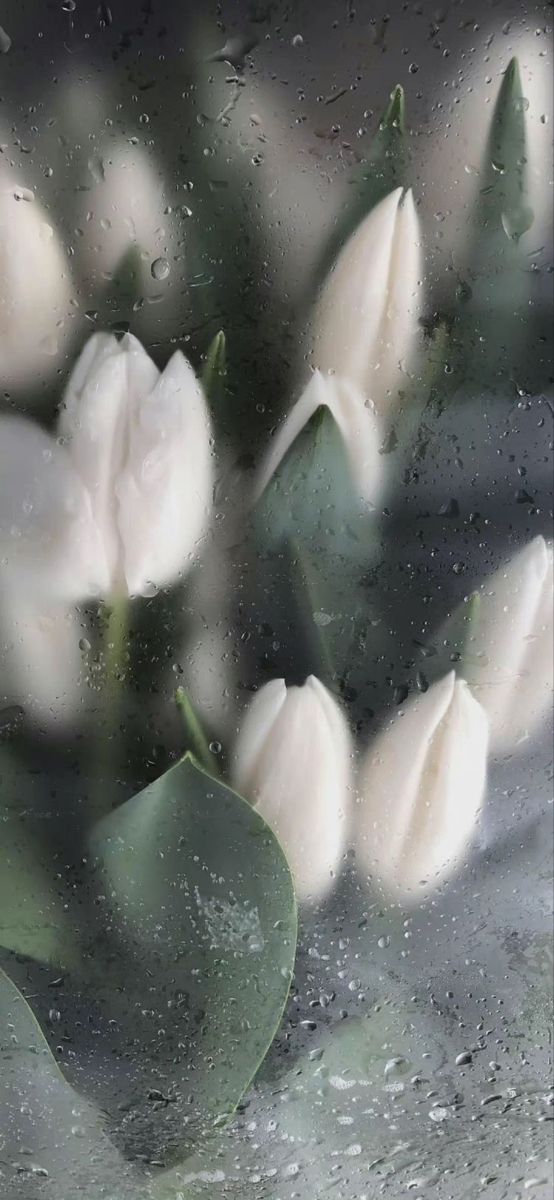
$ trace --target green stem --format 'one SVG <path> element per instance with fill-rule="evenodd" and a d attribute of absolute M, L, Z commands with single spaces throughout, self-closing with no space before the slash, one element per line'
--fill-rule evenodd
<path fill-rule="evenodd" d="M 318 673 L 330 686 L 334 686 L 337 676 L 335 665 L 327 640 L 321 628 L 315 623 L 314 614 L 318 611 L 319 605 L 317 594 L 317 587 L 307 560 L 307 555 L 304 555 L 298 542 L 295 538 L 288 538 L 288 544 L 291 561 L 301 585 L 302 597 L 304 605 L 307 627 L 314 632 L 320 664 Z"/>
<path fill-rule="evenodd" d="M 184 688 L 179 687 L 175 694 L 175 699 L 180 712 L 188 742 L 188 748 L 201 765 L 215 778 L 219 778 L 220 774 L 215 758 L 196 712 Z"/>
<path fill-rule="evenodd" d="M 121 702 L 127 645 L 129 614 L 129 599 L 125 596 L 115 599 L 108 608 L 102 633 L 103 663 L 103 676 L 100 717 L 94 755 L 92 801 L 92 820 L 98 820 L 111 809 L 113 797 L 113 785 L 116 772 L 118 753 L 118 728 L 121 712 Z"/>
<path fill-rule="evenodd" d="M 129 598 L 125 596 L 115 600 L 109 609 L 104 634 L 105 691 L 107 700 L 108 714 L 111 707 L 119 704 L 121 684 L 121 675 L 123 671 L 127 644 L 129 616 Z"/>

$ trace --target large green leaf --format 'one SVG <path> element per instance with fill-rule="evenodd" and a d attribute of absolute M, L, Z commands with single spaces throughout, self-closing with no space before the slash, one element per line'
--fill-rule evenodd
<path fill-rule="evenodd" d="M 0 1191 L 8 1200 L 40 1200 L 55 1196 L 57 1200 L 94 1200 L 111 1196 L 120 1200 L 137 1200 L 148 1195 L 131 1166 L 124 1162 L 104 1133 L 102 1120 L 94 1106 L 77 1094 L 62 1075 L 28 1004 L 13 982 L 0 969 Z"/>
<path fill-rule="evenodd" d="M 110 1110 L 113 1137 L 128 1154 L 161 1165 L 183 1159 L 193 1146 L 235 1107 L 263 1059 L 278 1027 L 291 980 L 296 940 L 296 908 L 290 872 L 278 842 L 261 817 L 243 799 L 205 773 L 188 756 L 157 781 L 102 820 L 92 833 L 91 847 L 106 905 L 106 945 L 98 944 L 91 962 L 90 990 L 105 1031 L 104 1051 L 113 1061 L 113 1081 L 101 1104 Z"/>

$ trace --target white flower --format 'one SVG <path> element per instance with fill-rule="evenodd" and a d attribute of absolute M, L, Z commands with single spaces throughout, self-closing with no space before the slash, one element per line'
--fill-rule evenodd
<path fill-rule="evenodd" d="M 18 416 L 2 415 L 0 419 L 0 568 L 2 579 L 19 580 L 21 593 L 29 599 L 38 593 L 50 602 L 72 604 L 96 591 L 99 574 L 103 585 L 107 583 L 105 568 L 103 576 L 98 564 L 103 562 L 103 549 L 98 529 L 92 518 L 91 500 L 84 483 L 63 446 L 36 423 Z"/>
<path fill-rule="evenodd" d="M 275 680 L 263 686 L 252 701 L 244 719 L 235 748 L 232 772 L 234 787 L 255 805 L 280 840 L 289 861 L 299 899 L 317 901 L 329 891 L 339 866 L 346 839 L 350 778 L 350 737 L 346 722 L 336 702 L 316 677 L 310 675 L 303 686 L 287 688 L 283 679 Z"/>
<path fill-rule="evenodd" d="M 450 874 L 463 855 L 474 830 L 485 788 L 488 734 L 488 722 L 484 710 L 473 697 L 467 685 L 452 672 L 421 695 L 409 701 L 375 740 L 365 757 L 360 770 L 356 836 L 357 860 L 362 873 L 380 880 L 385 890 L 402 901 L 416 901 Z"/>
<path fill-rule="evenodd" d="M 34 193 L 3 170 L 0 176 L 0 274 L 2 279 L 0 298 L 0 382 L 3 386 L 26 384 L 52 370 L 61 344 L 67 335 L 71 304 L 72 286 L 67 261 L 57 236 Z"/>
<path fill-rule="evenodd" d="M 379 451 L 381 441 L 378 419 L 370 402 L 366 402 L 353 384 L 347 380 L 323 374 L 317 369 L 302 394 L 274 438 L 260 472 L 257 488 L 257 495 L 261 494 L 292 444 L 319 406 L 328 407 L 343 437 L 355 483 L 362 497 L 375 502 L 379 496 L 382 474 L 382 461 Z"/>
<path fill-rule="evenodd" d="M 126 335 L 120 343 L 112 335 L 100 334 L 91 337 L 77 363 L 68 384 L 58 428 L 67 443 L 68 459 L 85 485 L 104 554 L 98 564 L 98 590 L 138 594 L 171 583 L 191 560 L 208 525 L 213 475 L 209 417 L 204 395 L 190 365 L 180 351 L 175 352 L 162 375 L 134 336 Z"/>
<path fill-rule="evenodd" d="M 150 594 L 152 589 L 171 583 L 190 564 L 208 525 L 212 487 L 210 425 L 204 396 L 189 364 L 178 350 L 161 374 L 136 339 L 128 335 L 119 343 L 114 336 L 99 334 L 89 340 L 69 381 L 56 439 L 32 422 L 6 415 L 0 419 L 0 612 L 4 648 L 18 678 L 19 690 L 47 710 L 75 687 L 78 629 L 72 607 L 91 596 Z"/>
<path fill-rule="evenodd" d="M 315 312 L 312 330 L 313 365 L 351 381 L 374 406 L 382 417 L 394 401 L 409 369 L 409 361 L 417 336 L 417 322 L 421 301 L 421 264 L 419 224 L 411 191 L 404 194 L 399 187 L 376 205 L 362 222 L 341 251 L 323 287 Z"/>
<path fill-rule="evenodd" d="M 554 585 L 553 574 L 553 548 L 539 535 L 482 585 L 478 593 L 479 603 L 469 631 L 464 670 L 476 696 L 488 714 L 491 730 L 491 742 L 494 749 L 512 750 L 517 743 L 534 732 L 552 711 L 554 645 L 553 640 Z"/>
<path fill-rule="evenodd" d="M 131 248 L 135 248 L 141 265 L 139 282 L 142 291 L 159 291 L 160 281 L 151 275 L 152 264 L 159 260 L 165 261 L 169 272 L 175 249 L 175 240 L 170 209 L 164 194 L 164 182 L 154 163 L 139 147 L 120 143 L 101 151 L 97 157 L 89 160 L 89 174 L 90 188 L 82 193 L 86 209 L 81 222 L 83 233 L 79 248 L 84 256 L 86 270 L 93 280 L 111 275 Z"/>

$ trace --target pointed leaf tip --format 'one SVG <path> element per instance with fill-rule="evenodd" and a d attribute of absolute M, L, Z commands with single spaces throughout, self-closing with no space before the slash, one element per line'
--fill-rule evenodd
<path fill-rule="evenodd" d="M 226 344 L 225 333 L 221 329 L 214 336 L 208 348 L 205 358 L 201 376 L 203 388 L 213 408 L 221 412 L 224 408 L 225 394 L 225 383 L 227 367 Z"/>
<path fill-rule="evenodd" d="M 515 55 L 510 61 L 504 73 L 504 77 L 507 83 L 514 84 L 518 83 L 521 87 L 521 77 L 518 58 Z"/>
<path fill-rule="evenodd" d="M 399 133 L 403 134 L 405 130 L 405 94 L 402 86 L 399 83 L 393 90 L 390 95 L 389 102 L 383 114 L 380 124 L 380 130 L 386 130 L 393 129 Z"/>

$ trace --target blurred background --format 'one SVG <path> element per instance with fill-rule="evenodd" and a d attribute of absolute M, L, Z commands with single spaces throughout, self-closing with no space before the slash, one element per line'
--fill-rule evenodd
<path fill-rule="evenodd" d="M 494 103 L 507 62 L 518 55 L 526 101 L 533 218 L 525 237 L 535 305 L 544 304 L 551 292 L 552 78 L 551 7 L 504 2 L 388 5 L 336 0 L 319 3 L 237 2 L 212 5 L 153 0 L 99 4 L 85 0 L 25 1 L 4 7 L 0 63 L 0 185 L 24 189 L 19 205 L 32 205 L 52 228 L 63 266 L 64 281 L 50 302 L 41 295 L 40 271 L 36 276 L 37 302 L 18 322 L 6 295 L 0 302 L 0 365 L 11 398 L 19 405 L 44 401 L 47 386 L 60 386 L 84 337 L 104 324 L 128 324 L 162 360 L 177 341 L 198 360 L 221 325 L 233 345 L 233 360 L 252 437 L 258 440 L 287 403 L 298 363 L 299 324 L 313 295 L 314 277 L 321 251 L 350 195 L 394 85 L 401 84 L 406 94 L 409 172 L 425 234 L 427 308 L 430 314 L 447 308 L 461 273 L 470 207 L 479 189 L 481 162 Z"/>
<path fill-rule="evenodd" d="M 423 334 L 446 327 L 478 277 L 471 231 L 475 207 L 504 163 L 486 161 L 490 122 L 506 68 L 518 56 L 527 133 L 528 206 L 505 236 L 519 254 L 513 293 L 502 274 L 494 302 L 499 313 L 517 308 L 517 325 L 484 359 L 478 331 L 493 301 L 486 292 L 470 336 L 459 342 L 456 372 L 443 353 L 432 406 L 386 457 L 388 481 L 374 553 L 363 582 L 375 619 L 370 646 L 340 682 L 357 734 L 369 740 L 386 711 L 417 690 L 420 665 L 413 639 L 426 643 L 449 611 L 528 539 L 552 529 L 552 7 L 500 0 L 408 3 L 355 0 L 189 2 L 112 0 L 13 0 L 0 11 L 0 390 L 4 412 L 24 412 L 51 426 L 69 373 L 86 338 L 97 329 L 132 330 L 161 368 L 178 345 L 200 371 L 215 334 L 224 329 L 228 353 L 225 407 L 216 433 L 222 468 L 215 495 L 216 528 L 200 570 L 177 596 L 135 602 L 133 652 L 136 658 L 125 718 L 127 744 L 117 782 L 119 801 L 160 773 L 184 748 L 173 707 L 176 681 L 187 685 L 213 739 L 231 737 L 251 690 L 275 675 L 293 676 L 306 642 L 290 611 L 288 579 L 278 589 L 248 563 L 232 499 L 249 480 L 270 432 L 297 395 L 305 373 L 303 334 L 327 248 L 353 198 L 393 88 L 400 83 L 406 95 L 407 173 L 422 224 L 425 260 Z M 336 1156 L 342 1161 L 344 1196 L 365 1200 L 375 1186 L 355 1149 L 373 1119 L 367 1091 L 343 1100 L 344 1125 L 337 1123 L 335 1085 L 309 1074 L 314 1003 L 321 1035 L 335 1036 L 336 1078 L 348 1061 L 350 1028 L 368 1009 L 391 1005 L 379 1026 L 377 1136 L 388 1138 L 384 1192 L 464 1198 L 550 1195 L 544 1174 L 545 1116 L 551 966 L 550 949 L 551 745 L 546 737 L 492 767 L 488 799 L 467 873 L 409 917 L 364 892 L 347 871 L 330 909 L 307 920 L 301 932 L 295 988 L 281 1034 L 255 1089 L 222 1139 L 218 1155 L 241 1200 L 334 1194 Z M 79 846 L 77 807 L 88 802 L 79 731 L 71 743 L 32 726 L 14 744 L 19 755 L 17 793 L 34 812 L 53 814 L 52 845 Z M 91 1032 L 74 1052 L 73 1076 L 102 1102 L 110 1095 L 117 1038 L 109 1029 L 101 1060 Z M 497 1058 L 504 1054 L 504 1080 L 516 1081 L 512 1109 L 491 1133 L 481 1110 L 481 1090 L 494 1097 Z M 484 1027 L 492 1031 L 475 1076 L 462 1079 L 451 1063 Z M 266 1166 L 289 1180 L 278 1192 L 258 1181 L 258 1120 Z M 441 1115 L 421 1125 L 432 1073 L 440 1072 Z M 506 1165 L 518 1140 L 528 1168 L 516 1177 Z M 423 1072 L 404 1105 L 402 1074 Z M 275 1077 L 292 1102 L 279 1108 Z M 63 1018 L 74 1031 L 71 997 Z M 81 712 L 99 705 L 94 693 Z"/>

